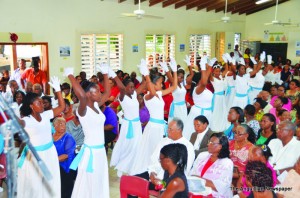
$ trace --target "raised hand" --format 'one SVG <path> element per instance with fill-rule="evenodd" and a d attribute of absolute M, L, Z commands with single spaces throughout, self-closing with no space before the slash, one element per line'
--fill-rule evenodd
<path fill-rule="evenodd" d="M 54 76 L 52 77 L 51 78 L 50 82 L 47 83 L 50 85 L 53 89 L 54 87 L 55 92 L 57 92 L 61 91 L 60 80 L 59 81 L 58 77 Z"/>

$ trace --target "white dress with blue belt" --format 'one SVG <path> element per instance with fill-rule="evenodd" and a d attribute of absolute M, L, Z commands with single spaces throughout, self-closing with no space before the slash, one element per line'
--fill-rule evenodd
<path fill-rule="evenodd" d="M 115 166 L 115 169 L 122 172 L 128 173 L 134 161 L 137 150 L 142 137 L 142 129 L 139 116 L 139 103 L 137 99 L 137 94 L 135 91 L 131 96 L 131 98 L 126 95 L 124 96 L 123 101 L 120 101 L 121 106 L 124 113 L 124 116 L 121 127 L 118 140 L 115 145 L 113 150 L 111 159 L 110 166 Z"/>
<path fill-rule="evenodd" d="M 217 132 L 222 132 L 226 129 L 227 123 L 227 114 L 228 114 L 225 102 L 225 92 L 227 85 L 226 80 L 225 82 L 221 75 L 220 77 L 221 79 L 220 80 L 214 77 L 213 76 L 213 81 L 211 81 L 212 84 L 214 88 L 214 92 L 213 96 L 212 107 L 213 112 L 212 113 L 212 118 L 210 123 L 210 127 L 212 131 Z"/>
<path fill-rule="evenodd" d="M 194 105 L 192 106 L 187 118 L 186 122 L 184 124 L 183 136 L 187 139 L 190 140 L 190 138 L 191 134 L 195 131 L 194 126 L 194 118 L 200 115 L 204 115 L 208 120 L 209 122 L 211 121 L 212 109 L 212 101 L 213 95 L 211 91 L 206 88 L 204 89 L 202 93 L 198 94 L 196 92 L 196 86 L 195 89 L 193 91 L 193 97 Z"/>
<path fill-rule="evenodd" d="M 226 73 L 225 79 L 227 83 L 227 88 L 225 92 L 225 102 L 227 110 L 227 114 L 232 106 L 233 108 L 233 98 L 234 100 L 236 90 L 235 89 L 235 81 L 233 77 L 234 76 L 228 76 Z"/>
<path fill-rule="evenodd" d="M 262 74 L 262 70 L 261 70 L 257 73 L 256 73 L 255 77 L 251 78 L 250 77 L 249 86 L 249 94 L 250 104 L 254 104 L 254 99 L 258 97 L 256 96 L 261 92 L 264 85 L 265 79 L 265 78 Z M 252 71 L 247 69 L 248 73 Z"/>
<path fill-rule="evenodd" d="M 145 100 L 145 104 L 149 111 L 150 119 L 145 128 L 142 137 L 141 141 L 138 146 L 138 151 L 132 167 L 131 168 L 130 175 L 134 175 L 142 173 L 146 171 L 151 162 L 150 158 L 154 150 L 158 144 L 163 138 L 163 137 L 167 135 L 165 130 L 167 126 L 164 120 L 164 101 L 162 97 L 162 91 L 157 91 L 155 96 L 149 100 Z"/>
<path fill-rule="evenodd" d="M 41 159 L 45 163 L 52 176 L 52 180 L 48 181 L 43 177 L 38 165 L 34 157 L 30 151 L 25 147 L 19 160 L 18 164 L 17 197 L 24 198 L 31 198 L 35 197 L 50 198 L 61 197 L 60 173 L 58 155 L 52 139 L 51 126 L 50 121 L 53 117 L 53 110 L 48 110 L 41 113 L 41 120 L 40 122 L 30 115 L 23 118 L 25 122 L 25 130 L 28 134 L 30 138 L 31 143 L 35 148 Z"/>
<path fill-rule="evenodd" d="M 184 123 L 187 118 L 187 108 L 185 100 L 186 92 L 187 92 L 182 82 L 181 87 L 177 86 L 177 88 L 172 92 L 173 100 L 172 104 L 171 104 L 169 113 L 168 122 L 172 121 L 173 117 L 181 119 Z"/>
<path fill-rule="evenodd" d="M 236 79 L 235 90 L 236 90 L 235 97 L 234 97 L 232 105 L 240 107 L 242 110 L 248 104 L 250 104 L 249 92 L 249 85 L 248 83 L 250 79 L 250 74 L 244 74 L 242 77 L 238 75 L 236 75 Z"/>
<path fill-rule="evenodd" d="M 84 134 L 85 136 L 84 143 L 76 157 L 73 161 L 70 167 L 72 169 L 76 169 L 78 165 L 78 172 L 74 187 L 72 194 L 72 198 L 78 197 L 79 198 L 85 197 L 94 198 L 98 197 L 109 198 L 109 183 L 108 166 L 106 153 L 104 145 L 105 142 L 104 137 L 104 123 L 106 118 L 102 112 L 99 108 L 96 101 L 93 106 L 97 109 L 98 113 L 94 111 L 94 110 L 87 106 L 86 115 L 82 117 L 76 112 L 83 129 Z"/>

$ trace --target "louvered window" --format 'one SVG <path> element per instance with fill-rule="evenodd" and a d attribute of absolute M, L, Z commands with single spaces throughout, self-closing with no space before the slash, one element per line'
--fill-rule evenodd
<path fill-rule="evenodd" d="M 95 68 L 96 64 L 100 64 L 100 63 L 104 62 L 110 65 L 114 71 L 122 68 L 123 60 L 123 35 L 119 34 L 82 34 L 81 37 L 81 59 L 82 71 L 85 71 L 87 75 L 87 79 L 97 72 L 95 72 Z"/>
<path fill-rule="evenodd" d="M 207 34 L 201 35 L 197 34 L 194 34 L 190 35 L 190 50 L 191 62 L 192 64 L 196 64 L 196 60 L 199 56 L 202 57 L 204 53 L 205 54 L 208 54 L 206 55 L 211 56 L 211 42 L 210 35 L 205 35 Z"/>
<path fill-rule="evenodd" d="M 152 35 L 148 34 L 150 35 L 146 35 L 146 57 L 147 63 L 149 67 L 153 67 L 153 66 L 157 67 L 160 61 L 164 62 L 168 60 L 168 58 L 172 57 L 175 58 L 175 35 L 157 34 Z"/>

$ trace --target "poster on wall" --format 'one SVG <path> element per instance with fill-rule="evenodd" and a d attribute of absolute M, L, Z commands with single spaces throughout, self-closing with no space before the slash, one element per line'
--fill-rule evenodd
<path fill-rule="evenodd" d="M 264 38 L 269 42 L 287 42 L 288 40 L 286 35 L 284 34 L 286 33 L 280 32 L 270 32 L 267 34 L 265 34 Z"/>
<path fill-rule="evenodd" d="M 132 48 L 132 52 L 136 53 L 137 51 L 138 53 L 138 44 L 133 44 Z"/>
<path fill-rule="evenodd" d="M 296 50 L 296 57 L 300 57 L 300 50 Z"/>
<path fill-rule="evenodd" d="M 62 46 L 59 48 L 60 56 L 61 57 L 66 57 L 70 56 L 70 47 L 68 46 Z"/>
<path fill-rule="evenodd" d="M 296 41 L 296 45 L 295 46 L 296 48 L 300 48 L 300 41 Z"/>
<path fill-rule="evenodd" d="M 180 52 L 184 52 L 185 50 L 185 44 L 180 44 L 179 49 L 180 47 Z"/>

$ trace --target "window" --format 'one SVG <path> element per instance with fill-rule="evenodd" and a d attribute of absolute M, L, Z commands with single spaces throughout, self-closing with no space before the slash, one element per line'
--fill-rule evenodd
<path fill-rule="evenodd" d="M 95 72 L 95 68 L 96 64 L 100 64 L 100 63 L 104 62 L 110 65 L 114 71 L 122 68 L 123 56 L 123 35 L 119 34 L 85 34 L 81 36 L 81 57 L 82 71 L 85 71 L 87 75 L 87 79 L 97 72 Z"/>
<path fill-rule="evenodd" d="M 241 46 L 241 33 L 235 33 L 234 38 L 234 46 L 237 45 Z"/>
<path fill-rule="evenodd" d="M 196 61 L 197 57 L 201 56 L 204 54 L 208 55 L 206 56 L 211 56 L 211 44 L 210 35 L 204 34 L 205 35 L 194 34 L 192 35 L 190 35 L 190 50 L 191 62 L 192 64 L 196 64 Z"/>
<path fill-rule="evenodd" d="M 157 66 L 160 61 L 164 62 L 168 60 L 168 58 L 173 57 L 175 58 L 175 35 L 170 35 L 157 34 L 153 35 L 146 35 L 146 57 L 147 63 L 149 67 Z"/>

